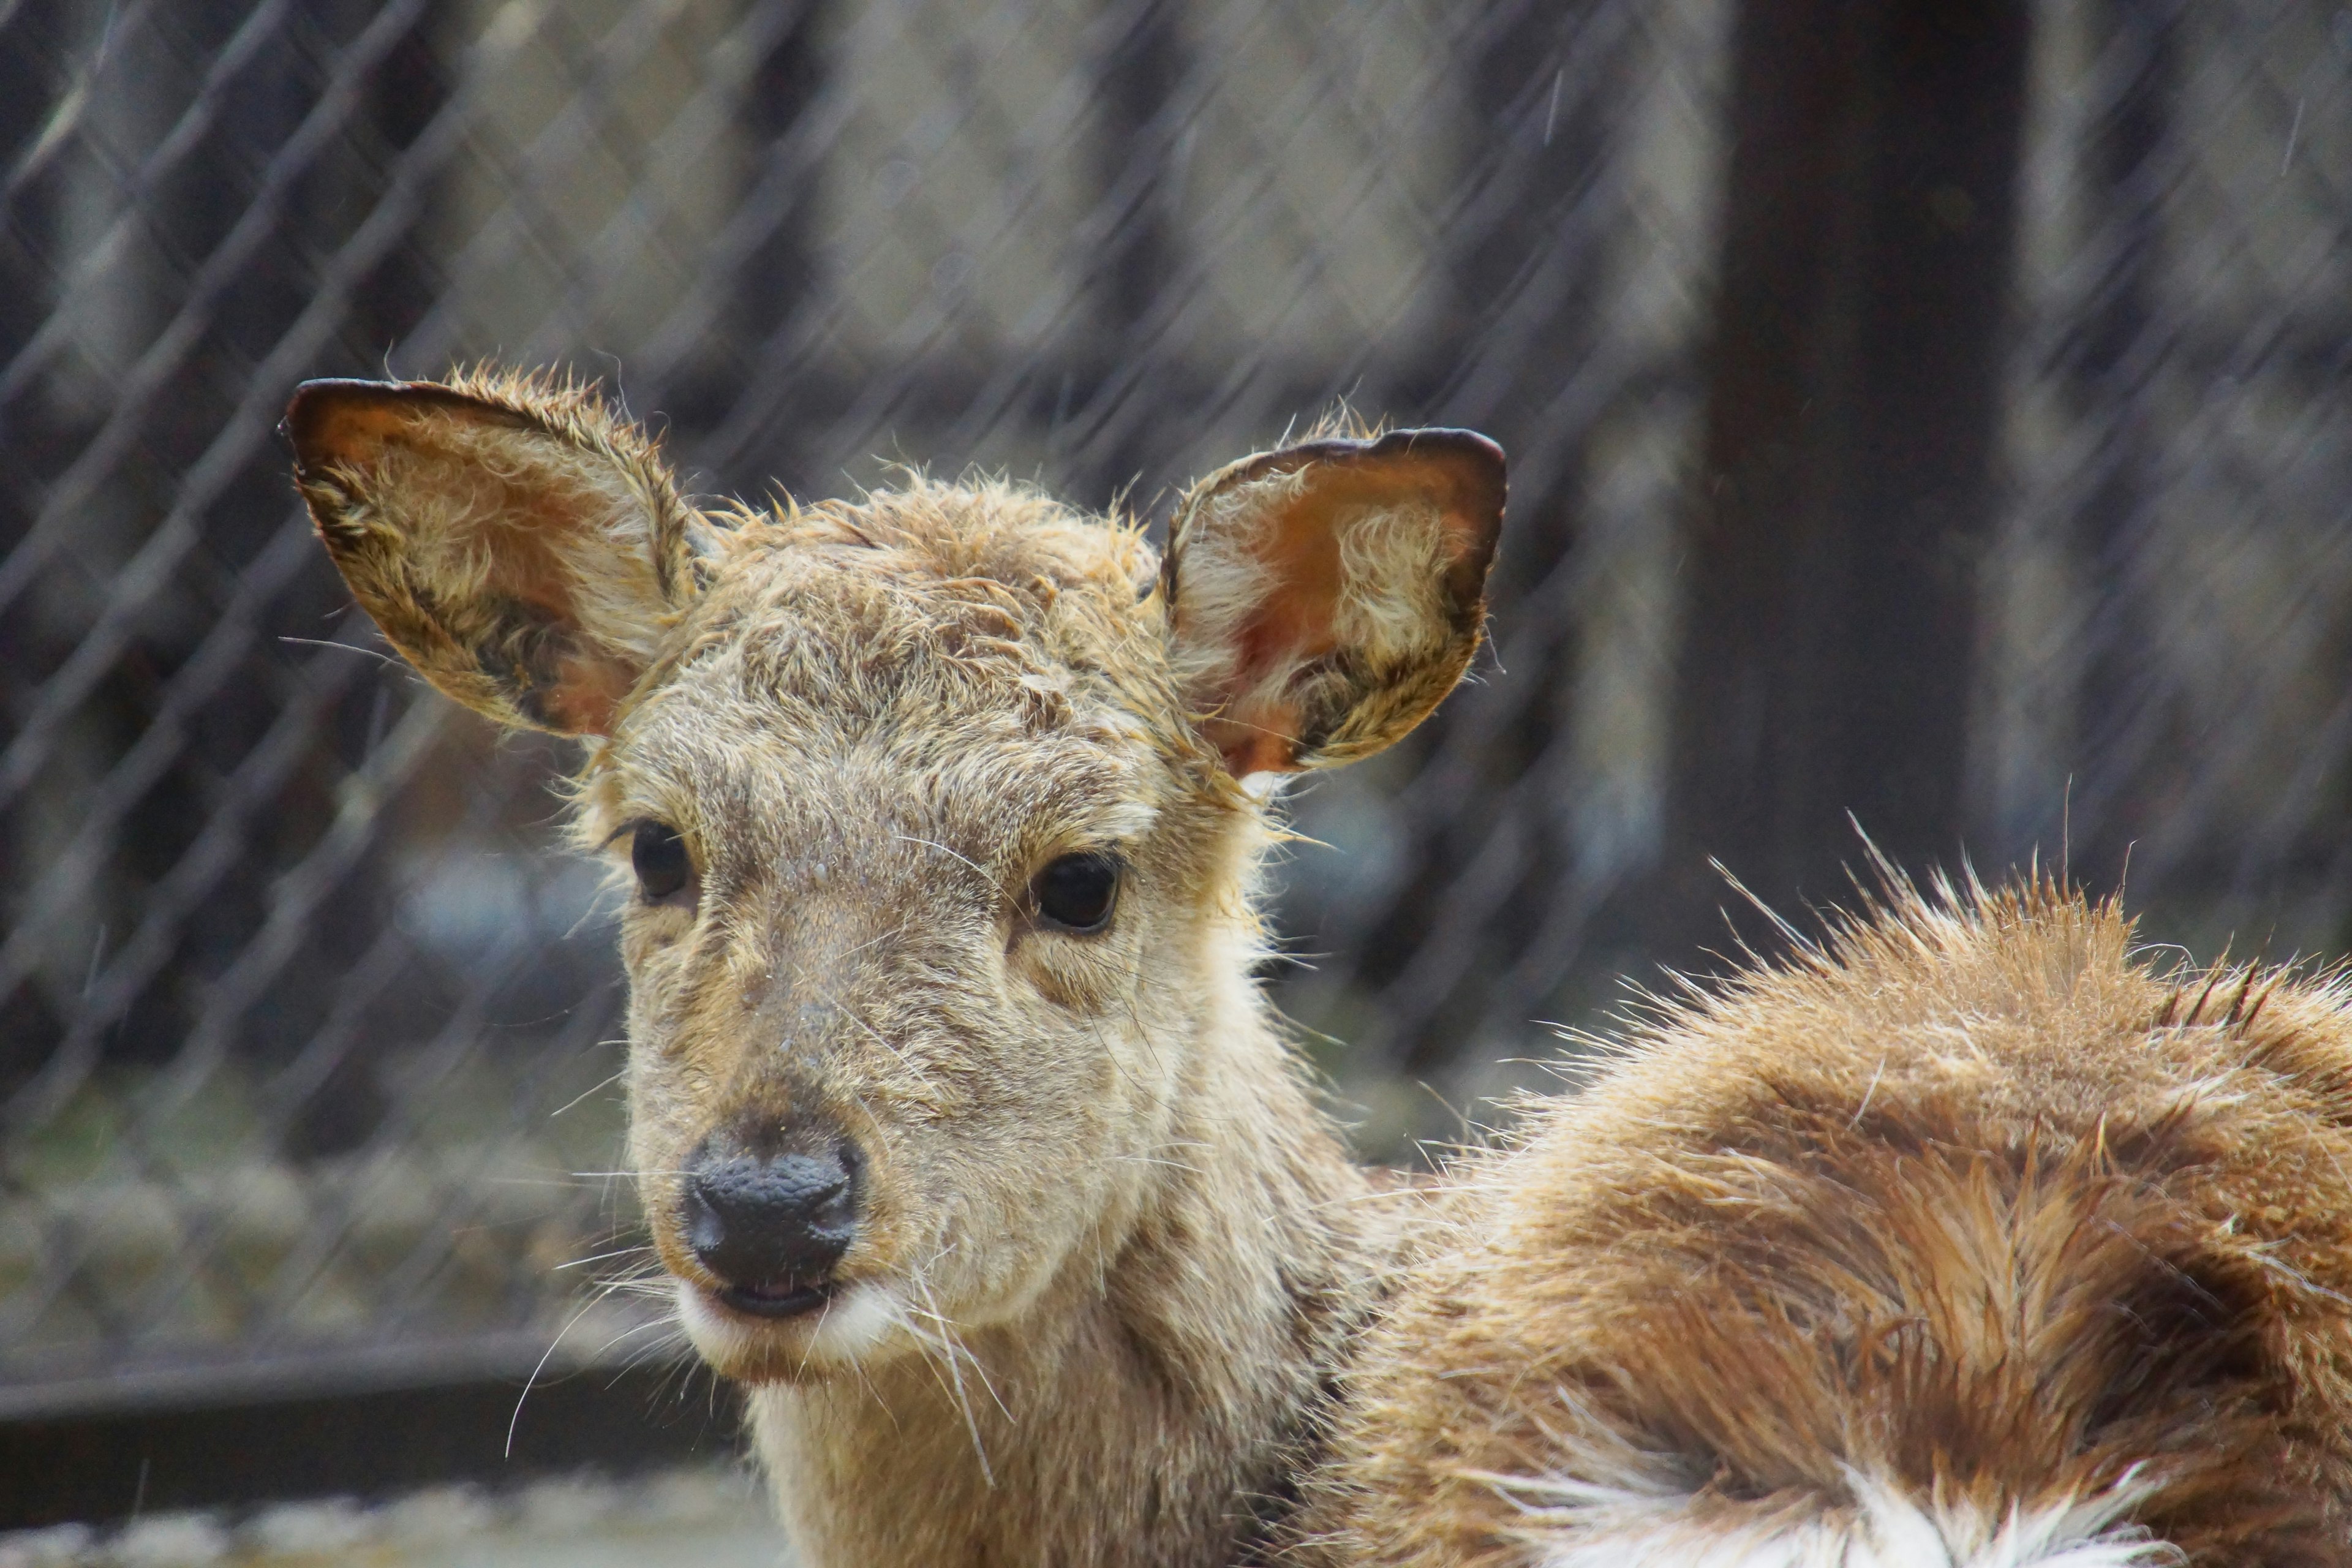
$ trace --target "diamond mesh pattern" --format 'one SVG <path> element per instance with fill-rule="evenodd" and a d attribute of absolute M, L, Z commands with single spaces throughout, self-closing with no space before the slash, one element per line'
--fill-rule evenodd
<path fill-rule="evenodd" d="M 495 737 L 386 661 L 307 533 L 271 430 L 293 384 L 314 374 L 429 375 L 472 357 L 575 366 L 666 423 L 671 451 L 707 491 L 836 493 L 901 459 L 1012 470 L 1083 503 L 1154 506 L 1177 485 L 1330 405 L 1494 433 L 1514 459 L 1492 648 L 1473 685 L 1407 745 L 1303 791 L 1276 910 L 1296 962 L 1269 977 L 1361 1116 L 1369 1151 L 1452 1127 L 1446 1106 L 1523 1082 L 1545 1019 L 1583 1019 L 1648 961 L 1636 919 L 1659 852 L 1678 621 L 1676 521 L 1694 479 L 1726 145 L 1729 0 L 116 0 L 0 3 L 0 1415 L 179 1386 L 342 1385 L 421 1365 L 529 1366 L 583 1302 L 562 1264 L 626 1245 L 633 1221 L 617 1181 L 618 984 L 596 878 L 556 851 L 561 743 Z M 2046 0 L 2040 5 L 2003 451 L 2008 498 L 1987 584 L 1973 756 L 1980 865 L 2065 843 L 2094 882 L 2122 868 L 2168 935 L 2277 931 L 2281 948 L 2345 944 L 2352 538 L 2344 396 L 2352 29 L 2329 7 Z M 659 1333 L 614 1301 L 591 1304 L 562 1355 L 625 1354 Z"/>

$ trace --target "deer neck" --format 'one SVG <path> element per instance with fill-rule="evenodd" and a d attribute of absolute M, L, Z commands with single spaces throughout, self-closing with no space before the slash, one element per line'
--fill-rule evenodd
<path fill-rule="evenodd" d="M 1181 1095 L 1171 1145 L 1184 1156 L 1155 1166 L 1144 1206 L 1103 1264 L 1085 1259 L 1016 1322 L 965 1331 L 956 1362 L 905 1357 L 820 1384 L 758 1388 L 749 1400 L 755 1434 L 793 1542 L 809 1568 L 850 1564 L 1118 1563 L 1194 1565 L 1251 1561 L 1319 1446 L 1334 1372 L 1366 1310 L 1391 1218 L 1317 1109 L 1255 993 L 1237 978 L 1205 992 L 1192 1078 Z"/>

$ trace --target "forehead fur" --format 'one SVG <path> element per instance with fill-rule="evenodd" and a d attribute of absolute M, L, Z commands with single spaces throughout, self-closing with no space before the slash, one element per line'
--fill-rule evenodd
<path fill-rule="evenodd" d="M 695 739 L 688 731 L 730 710 L 769 732 L 877 731 L 869 738 L 896 752 L 1114 731 L 1142 735 L 1171 756 L 1193 752 L 1167 659 L 1156 554 L 1135 524 L 1083 515 L 1032 489 L 999 481 L 948 485 L 918 477 L 901 489 L 728 519 L 704 593 L 646 679 L 606 763 L 637 748 Z"/>

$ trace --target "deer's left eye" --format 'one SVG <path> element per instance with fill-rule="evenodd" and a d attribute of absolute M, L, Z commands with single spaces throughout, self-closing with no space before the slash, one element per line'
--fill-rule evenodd
<path fill-rule="evenodd" d="M 667 824 L 647 818 L 635 824 L 631 843 L 632 864 L 646 902 L 656 904 L 670 901 L 688 888 L 694 870 L 685 840 L 675 828 Z"/>
<path fill-rule="evenodd" d="M 1075 933 L 1088 934 L 1106 928 L 1115 906 L 1123 868 L 1118 857 L 1103 852 L 1084 852 L 1059 857 L 1035 874 L 1031 889 L 1033 905 L 1043 922 Z"/>

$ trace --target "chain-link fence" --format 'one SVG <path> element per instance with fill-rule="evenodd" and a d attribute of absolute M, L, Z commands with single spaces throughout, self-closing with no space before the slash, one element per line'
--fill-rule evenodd
<path fill-rule="evenodd" d="M 1391 1150 L 1547 1047 L 1536 1018 L 1581 1018 L 1663 950 L 1644 915 L 1666 847 L 1688 511 L 1702 466 L 1740 9 L 1727 0 L 24 0 L 0 5 L 0 1417 L 136 1392 L 309 1385 L 532 1363 L 584 1300 L 571 1282 L 631 1224 L 617 1162 L 617 976 L 596 878 L 554 850 L 562 744 L 495 737 L 386 661 L 309 536 L 270 432 L 294 383 L 317 374 L 430 375 L 462 359 L 572 364 L 667 426 L 669 450 L 706 491 L 839 493 L 899 458 L 1013 470 L 1079 502 L 1151 499 L 1329 405 L 1492 432 L 1513 456 L 1492 658 L 1424 735 L 1305 792 L 1278 914 L 1299 961 L 1271 979 L 1366 1118 L 1366 1146 Z M 2065 842 L 2095 881 L 2133 850 L 2132 886 L 2182 933 L 2280 931 L 2281 947 L 2340 947 L 2352 896 L 2339 829 L 2352 782 L 2352 532 L 2343 384 L 2352 185 L 2352 19 L 2326 5 L 2045 0 L 2035 7 L 1997 473 L 1968 739 L 1969 840 L 1986 867 Z M 661 1330 L 604 1302 L 570 1330 L 562 1355 L 625 1356 Z"/>
<path fill-rule="evenodd" d="M 2094 886 L 2123 880 L 2163 931 L 2209 958 L 2234 938 L 2241 953 L 2338 955 L 2352 946 L 2352 12 L 2336 5 L 2065 0 L 2042 8 L 2024 169 L 2020 280 L 2003 426 L 2010 493 L 1988 582 L 1985 694 L 1975 747 L 1981 840 L 2002 859 L 2063 841 Z"/>

